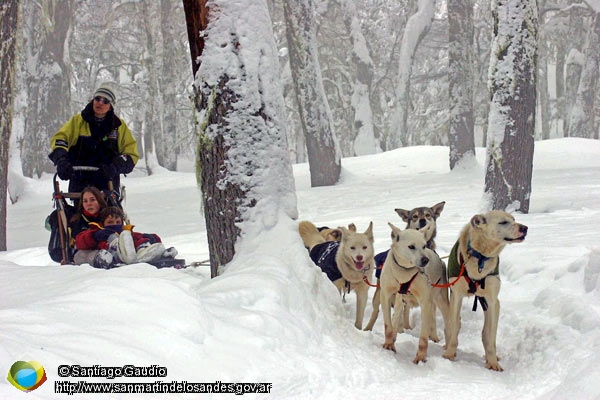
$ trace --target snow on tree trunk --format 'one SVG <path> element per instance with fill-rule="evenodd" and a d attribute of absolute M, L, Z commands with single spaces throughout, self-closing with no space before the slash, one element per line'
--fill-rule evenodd
<path fill-rule="evenodd" d="M 155 14 L 152 9 L 157 5 L 153 2 L 142 2 L 143 14 L 143 29 L 145 50 L 142 62 L 146 87 L 146 91 L 143 104 L 144 108 L 143 137 L 144 158 L 148 175 L 152 175 L 158 162 L 156 153 L 154 143 L 162 140 L 162 126 L 159 111 L 162 106 L 158 105 L 159 88 L 157 68 L 160 64 L 158 57 L 159 52 L 158 50 L 159 42 L 157 38 L 158 34 L 156 30 L 151 16 Z"/>
<path fill-rule="evenodd" d="M 341 171 L 341 154 L 335 137 L 331 112 L 325 94 L 317 53 L 316 36 L 312 0 L 283 0 L 286 28 L 286 32 L 292 76 L 299 108 L 301 123 L 305 135 L 312 187 L 333 185 L 338 181 Z"/>
<path fill-rule="evenodd" d="M 564 136 L 569 138 L 569 123 L 572 110 L 576 100 L 579 83 L 581 79 L 582 70 L 585 63 L 585 56 L 576 49 L 571 49 L 566 60 L 565 85 L 565 113 Z"/>
<path fill-rule="evenodd" d="M 0 29 L 0 148 L 0 251 L 7 251 L 7 237 L 6 233 L 7 217 L 7 203 L 9 147 L 12 125 L 13 97 L 17 29 L 18 15 L 18 2 L 14 1 L 10 1 L 0 7 L 0 20 L 2 23 Z"/>
<path fill-rule="evenodd" d="M 448 136 L 450 169 L 452 169 L 465 158 L 474 161 L 475 154 L 474 133 L 473 98 L 473 7 L 472 0 L 448 0 L 449 44 L 448 56 L 449 60 L 449 99 L 450 103 L 449 132 Z"/>
<path fill-rule="evenodd" d="M 357 131 L 357 135 L 354 141 L 353 151 L 356 156 L 371 154 L 381 151 L 375 140 L 373 122 L 373 113 L 370 102 L 370 93 L 373 76 L 374 67 L 365 38 L 362 32 L 355 4 L 353 0 L 342 0 L 341 3 L 344 15 L 344 22 L 349 32 L 352 43 L 352 57 L 355 64 L 356 72 L 356 80 L 353 84 L 353 92 L 351 102 L 354 112 L 354 125 Z"/>
<path fill-rule="evenodd" d="M 593 138 L 595 133 L 595 112 L 594 107 L 597 87 L 600 62 L 600 12 L 596 12 L 588 36 L 585 54 L 585 61 L 574 105 L 571 111 L 569 119 L 569 136 L 588 138 Z"/>
<path fill-rule="evenodd" d="M 494 35 L 489 73 L 489 82 L 492 99 L 490 108 L 487 151 L 487 167 L 485 181 L 485 191 L 489 199 L 491 208 L 528 213 L 531 190 L 531 184 L 535 129 L 537 32 L 538 26 L 536 0 L 494 0 L 492 6 L 494 22 Z"/>
<path fill-rule="evenodd" d="M 545 43 L 544 45 L 540 38 L 538 50 L 539 53 L 537 87 L 537 94 L 539 102 L 539 119 L 541 122 L 541 134 L 536 136 L 544 140 L 545 140 L 550 138 L 551 114 L 550 99 L 548 89 L 548 56 Z"/>
<path fill-rule="evenodd" d="M 407 120 L 410 102 L 410 82 L 414 57 L 419 44 L 429 30 L 433 21 L 435 9 L 435 0 L 418 0 L 418 11 L 410 17 L 405 27 L 401 43 L 401 48 L 399 58 L 399 69 L 396 81 L 396 89 L 395 96 L 396 104 L 392 120 L 391 128 L 386 147 L 389 150 L 404 146 L 410 145 L 411 141 L 411 135 L 408 131 L 407 126 Z"/>
<path fill-rule="evenodd" d="M 155 141 L 157 159 L 161 166 L 171 171 L 175 171 L 177 167 L 176 134 L 176 83 L 179 78 L 174 74 L 177 70 L 173 67 L 173 63 L 176 59 L 176 55 L 174 43 L 176 39 L 173 28 L 174 24 L 172 13 L 173 2 L 170 0 L 161 0 L 160 5 L 160 25 L 162 40 L 162 46 L 161 73 L 159 79 L 161 93 L 161 97 L 162 133 L 160 140 Z"/>
<path fill-rule="evenodd" d="M 23 174 L 28 177 L 39 176 L 44 172 L 54 172 L 54 167 L 48 158 L 50 137 L 70 118 L 70 65 L 66 60 L 65 49 L 68 49 L 67 39 L 73 17 L 73 0 L 50 0 L 42 2 L 23 2 L 24 24 L 24 45 L 25 57 L 24 78 L 27 94 L 27 107 L 25 128 L 22 141 L 21 156 L 23 167 Z"/>
<path fill-rule="evenodd" d="M 276 224 L 280 217 L 297 218 L 296 198 L 292 170 L 288 155 L 283 107 L 283 98 L 280 84 L 278 59 L 266 1 L 241 2 L 228 0 L 212 0 L 208 9 L 204 0 L 184 0 L 194 69 L 196 55 L 200 56 L 194 84 L 199 115 L 197 175 L 202 191 L 211 266 L 211 276 L 216 276 L 220 267 L 228 263 L 234 256 L 236 243 L 240 236 L 253 237 Z"/>

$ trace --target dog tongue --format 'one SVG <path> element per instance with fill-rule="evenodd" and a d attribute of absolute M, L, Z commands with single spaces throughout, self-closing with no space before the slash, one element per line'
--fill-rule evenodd
<path fill-rule="evenodd" d="M 355 261 L 355 267 L 359 270 L 363 269 L 364 265 L 364 262 Z"/>

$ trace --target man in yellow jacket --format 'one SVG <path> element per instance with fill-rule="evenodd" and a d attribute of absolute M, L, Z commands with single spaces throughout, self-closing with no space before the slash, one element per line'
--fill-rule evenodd
<path fill-rule="evenodd" d="M 109 179 L 113 182 L 114 189 L 118 192 L 120 187 L 120 174 L 126 174 L 132 171 L 139 158 L 136 141 L 125 122 L 115 114 L 113 106 L 116 100 L 115 92 L 106 84 L 102 84 L 94 93 L 93 99 L 86 106 L 82 112 L 72 117 L 51 139 L 50 145 L 52 152 L 48 155 L 57 168 L 58 176 L 64 180 L 69 180 L 69 192 L 80 192 L 87 186 L 94 186 L 101 190 L 108 189 Z M 73 171 L 73 166 L 92 166 L 100 168 L 97 172 L 79 171 Z"/>

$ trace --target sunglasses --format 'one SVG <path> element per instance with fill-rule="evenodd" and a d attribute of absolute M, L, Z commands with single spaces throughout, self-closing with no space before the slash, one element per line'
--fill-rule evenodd
<path fill-rule="evenodd" d="M 93 99 L 97 102 L 102 102 L 104 104 L 110 104 L 111 102 L 111 101 L 105 98 L 100 96 L 97 96 Z"/>

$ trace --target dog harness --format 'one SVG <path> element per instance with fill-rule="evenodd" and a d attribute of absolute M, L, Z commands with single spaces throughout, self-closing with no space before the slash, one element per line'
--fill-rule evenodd
<path fill-rule="evenodd" d="M 461 252 L 458 259 L 457 255 L 459 243 L 458 240 L 453 247 L 450 254 L 448 264 L 448 274 L 449 278 L 452 277 L 460 276 L 460 271 L 465 261 Z M 475 294 L 478 287 L 485 289 L 485 279 L 491 275 L 499 275 L 499 257 L 498 259 L 498 264 L 492 273 L 485 276 L 481 279 L 477 280 L 472 279 L 465 270 L 463 276 L 469 287 L 468 293 Z M 467 246 L 467 250 L 470 256 L 477 258 L 479 273 L 483 270 L 486 261 L 490 260 L 490 257 L 483 256 L 483 255 L 472 248 L 470 241 Z M 475 296 L 472 311 L 476 311 L 478 302 L 480 303 L 483 310 L 487 312 L 488 304 L 485 297 Z"/>
<path fill-rule="evenodd" d="M 315 264 L 323 271 L 332 282 L 342 278 L 342 274 L 337 267 L 336 261 L 336 257 L 340 244 L 341 243 L 332 241 L 318 244 L 310 251 L 310 257 Z"/>

